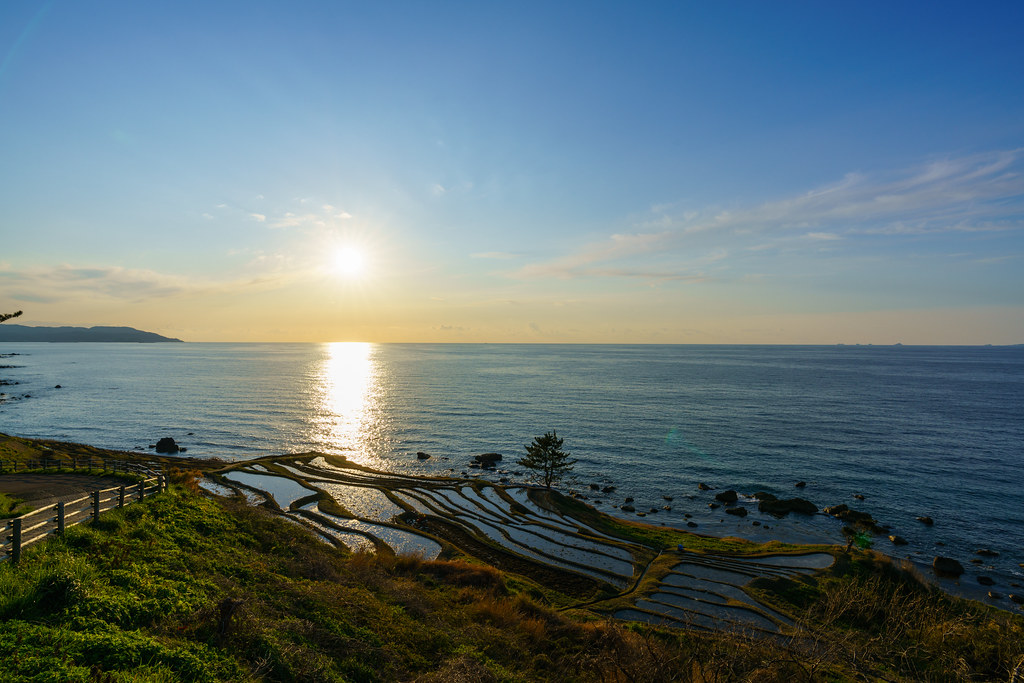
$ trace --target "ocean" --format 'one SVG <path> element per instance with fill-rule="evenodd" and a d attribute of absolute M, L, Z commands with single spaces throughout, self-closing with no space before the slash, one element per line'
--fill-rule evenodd
<path fill-rule="evenodd" d="M 18 383 L 0 387 L 0 431 L 18 436 L 61 439 L 116 449 L 145 451 L 161 437 L 171 436 L 188 449 L 186 456 L 234 459 L 312 451 L 337 454 L 374 468 L 410 474 L 472 476 L 521 482 L 526 475 L 515 463 L 533 437 L 555 430 L 578 463 L 567 486 L 610 514 L 636 518 L 616 508 L 629 496 L 649 524 L 698 525 L 693 531 L 765 540 L 778 536 L 795 540 L 841 542 L 839 522 L 825 515 L 776 519 L 759 514 L 752 499 L 740 498 L 752 513 L 742 520 L 709 507 L 715 492 L 726 489 L 805 497 L 820 507 L 841 503 L 869 513 L 909 542 L 903 547 L 877 536 L 874 548 L 927 565 L 936 553 L 959 559 L 969 571 L 960 584 L 977 589 L 976 576 L 988 575 L 1000 592 L 1015 592 L 1012 584 L 1024 582 L 1024 430 L 1024 347 L 969 347 L 405 344 L 21 344 L 0 346 L 0 378 Z M 503 453 L 502 464 L 494 474 L 468 468 L 471 456 L 486 452 Z M 594 492 L 589 485 L 617 487 L 613 494 Z M 975 555 L 982 547 L 1000 553 L 992 559 Z M 915 521 L 918 515 L 935 519 L 932 528 Z M 716 490 L 697 490 L 702 481 Z M 418 450 L 433 456 L 419 461 Z"/>

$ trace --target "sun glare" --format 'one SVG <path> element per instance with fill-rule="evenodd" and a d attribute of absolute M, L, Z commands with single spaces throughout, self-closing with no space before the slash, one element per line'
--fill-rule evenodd
<path fill-rule="evenodd" d="M 339 275 L 351 279 L 361 277 L 366 271 L 366 258 L 364 252 L 356 248 L 350 247 L 342 247 L 335 251 L 333 257 L 333 270 Z"/>

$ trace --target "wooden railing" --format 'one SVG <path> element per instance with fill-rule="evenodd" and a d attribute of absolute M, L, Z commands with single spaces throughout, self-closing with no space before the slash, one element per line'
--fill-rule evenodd
<path fill-rule="evenodd" d="M 62 501 L 14 518 L 0 521 L 4 528 L 0 541 L 0 561 L 8 558 L 15 563 L 19 562 L 23 550 L 30 545 L 54 535 L 62 535 L 68 527 L 90 521 L 98 521 L 102 512 L 142 500 L 168 489 L 166 476 L 137 463 L 105 461 L 102 467 L 84 467 L 80 460 L 77 469 L 112 471 L 139 475 L 146 477 L 134 484 L 122 485 L 94 491 L 71 501 Z M 32 467 L 32 463 L 17 463 L 22 469 L 8 471 L 47 470 L 45 466 Z M 50 461 L 50 469 L 57 469 L 54 461 Z M 68 466 L 60 469 L 73 469 Z"/>
<path fill-rule="evenodd" d="M 134 474 L 146 476 L 156 474 L 153 470 L 145 464 L 120 460 L 108 460 L 96 458 L 65 459 L 53 458 L 45 458 L 35 460 L 19 461 L 0 459 L 0 474 L 15 472 L 38 471 L 61 471 L 66 470 L 71 472 L 92 470 L 105 472 Z"/>

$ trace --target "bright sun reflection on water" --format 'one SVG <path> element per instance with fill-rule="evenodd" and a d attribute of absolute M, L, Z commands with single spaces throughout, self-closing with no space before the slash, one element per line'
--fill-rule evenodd
<path fill-rule="evenodd" d="M 373 345 L 369 343 L 340 342 L 326 344 L 326 355 L 318 378 L 320 401 L 317 412 L 318 440 L 325 452 L 341 454 L 360 464 L 373 466 L 373 440 L 379 435 L 376 423 L 379 388 L 378 366 L 373 357 Z"/>

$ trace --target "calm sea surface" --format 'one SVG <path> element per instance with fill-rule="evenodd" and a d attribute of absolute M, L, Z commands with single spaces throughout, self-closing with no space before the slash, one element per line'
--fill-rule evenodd
<path fill-rule="evenodd" d="M 4 344 L 1 377 L 19 384 L 1 387 L 0 431 L 27 437 L 56 438 L 123 450 L 144 449 L 162 436 L 172 436 L 193 455 L 234 459 L 314 450 L 339 454 L 375 468 L 423 474 L 462 474 L 474 453 L 503 452 L 505 469 L 487 477 L 521 480 L 514 462 L 534 436 L 555 429 L 578 461 L 576 489 L 602 501 L 596 507 L 625 516 L 612 506 L 632 495 L 637 510 L 658 509 L 644 521 L 683 526 L 689 513 L 702 533 L 736 533 L 759 540 L 781 532 L 798 538 L 839 540 L 839 524 L 824 516 L 779 522 L 755 512 L 742 521 L 707 507 L 713 494 L 697 491 L 698 482 L 748 493 L 765 490 L 785 498 L 800 494 L 822 507 L 840 502 L 867 511 L 911 542 L 901 549 L 879 537 L 876 548 L 928 562 L 935 553 L 958 557 L 972 576 L 988 572 L 1007 593 L 1024 577 L 1024 437 L 1024 347 L 857 347 L 538 345 L 190 344 Z M 980 568 L 967 564 L 979 547 L 997 550 L 1001 555 Z M 614 495 L 591 494 L 590 483 L 618 486 Z M 914 520 L 923 514 L 936 519 L 931 529 Z M 430 461 L 416 460 L 417 450 L 432 453 Z"/>

